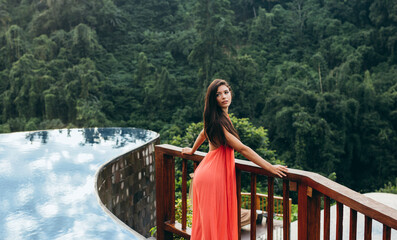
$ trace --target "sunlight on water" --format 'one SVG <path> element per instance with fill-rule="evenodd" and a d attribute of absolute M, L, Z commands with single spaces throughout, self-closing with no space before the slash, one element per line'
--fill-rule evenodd
<path fill-rule="evenodd" d="M 0 239 L 135 239 L 134 235 L 119 225 L 106 215 L 99 205 L 94 187 L 96 172 L 102 164 L 157 137 L 157 133 L 140 129 L 106 128 L 104 129 L 89 129 L 55 130 L 35 132 L 23 132 L 7 134 L 0 134 Z"/>

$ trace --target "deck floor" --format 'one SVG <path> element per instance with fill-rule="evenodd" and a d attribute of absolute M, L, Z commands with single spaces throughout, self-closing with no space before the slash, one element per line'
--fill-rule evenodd
<path fill-rule="evenodd" d="M 256 229 L 256 239 L 264 240 L 267 239 L 267 228 L 266 219 L 264 218 L 262 222 L 262 224 L 257 224 Z M 282 233 L 282 228 L 283 224 L 282 220 L 273 220 L 274 222 L 273 238 L 274 240 L 281 239 L 283 238 Z M 244 240 L 249 240 L 250 238 L 250 224 L 249 224 L 241 228 L 241 239 Z"/>

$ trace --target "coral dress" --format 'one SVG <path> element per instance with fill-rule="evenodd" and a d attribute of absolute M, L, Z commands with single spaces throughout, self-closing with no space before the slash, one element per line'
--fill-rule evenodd
<path fill-rule="evenodd" d="M 193 186 L 193 214 L 192 231 L 191 240 L 214 240 L 225 239 L 230 240 L 238 238 L 236 180 L 234 150 L 226 146 L 221 146 L 209 152 L 201 162 L 194 173 Z"/>

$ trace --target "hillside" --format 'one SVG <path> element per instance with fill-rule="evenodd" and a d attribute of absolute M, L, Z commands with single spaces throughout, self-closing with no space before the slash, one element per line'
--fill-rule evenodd
<path fill-rule="evenodd" d="M 176 135 L 183 135 L 188 125 L 201 121 L 204 91 L 209 82 L 216 77 L 230 81 L 234 96 L 231 110 L 238 118 L 248 117 L 253 124 L 267 129 L 272 148 L 288 166 L 321 173 L 327 176 L 336 172 L 337 181 L 359 191 L 372 191 L 397 177 L 397 25 L 397 5 L 395 1 L 373 0 L 266 0 L 239 1 L 235 0 L 145 0 L 0 0 L 0 132 L 5 132 L 66 127 L 119 126 L 141 127 L 161 132 L 164 143 Z"/>

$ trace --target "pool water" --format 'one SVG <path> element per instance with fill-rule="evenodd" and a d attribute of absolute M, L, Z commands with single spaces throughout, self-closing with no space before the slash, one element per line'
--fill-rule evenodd
<path fill-rule="evenodd" d="M 157 133 L 148 130 L 128 128 L 94 128 L 92 129 L 67 129 L 32 132 L 22 132 L 6 134 L 0 134 L 0 239 L 139 239 L 140 237 L 117 223 L 108 216 L 99 205 L 95 187 L 95 176 L 100 166 L 118 156 L 134 149 L 157 137 Z"/>

